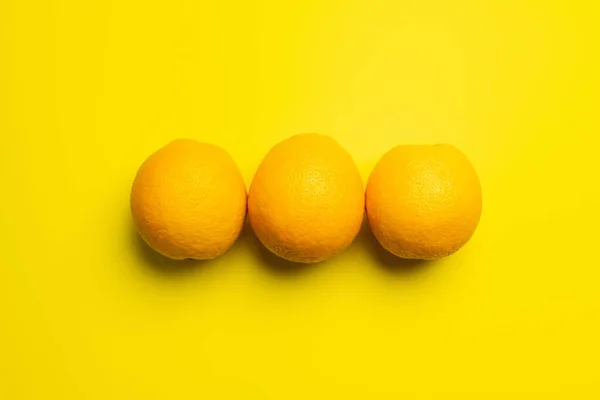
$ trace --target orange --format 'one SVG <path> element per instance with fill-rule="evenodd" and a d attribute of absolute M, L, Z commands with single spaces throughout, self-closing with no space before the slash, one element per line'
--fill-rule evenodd
<path fill-rule="evenodd" d="M 366 196 L 367 217 L 372 231 L 379 242 L 385 249 L 397 256 L 410 259 L 435 259 L 450 255 L 462 247 L 470 238 L 478 225 L 482 208 L 482 196 L 480 183 L 474 168 L 463 153 L 451 145 L 442 144 L 430 146 L 397 146 L 384 155 L 374 168 L 367 183 Z"/>
<path fill-rule="evenodd" d="M 258 238 L 271 252 L 287 260 L 304 263 L 313 263 L 327 259 L 341 252 L 348 247 L 359 232 L 364 215 L 364 186 L 358 170 L 350 155 L 332 137 L 316 134 L 300 134 L 283 141 L 273 147 L 264 158 L 257 171 L 250 186 L 248 205 L 249 220 Z"/>
<path fill-rule="evenodd" d="M 172 142 L 151 155 L 141 166 L 135 178 L 131 192 L 131 211 L 136 229 L 147 244 L 155 250 L 171 259 L 212 259 L 224 253 L 232 245 L 239 235 L 244 223 L 246 212 L 247 194 L 244 182 L 237 166 L 227 152 L 217 146 L 186 139 L 180 139 Z"/>

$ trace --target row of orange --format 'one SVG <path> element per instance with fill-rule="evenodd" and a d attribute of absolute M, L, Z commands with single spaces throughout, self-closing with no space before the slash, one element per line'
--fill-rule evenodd
<path fill-rule="evenodd" d="M 358 170 L 351 156 L 331 137 L 317 134 L 300 134 L 278 143 L 267 153 L 255 174 L 248 193 L 238 167 L 227 152 L 216 146 L 187 139 L 175 140 L 151 155 L 140 167 L 131 190 L 131 210 L 136 229 L 147 244 L 163 255 L 175 259 L 212 259 L 226 252 L 239 236 L 247 214 L 251 225 L 259 240 L 273 253 L 288 260 L 305 263 L 319 262 L 339 254 L 350 245 L 360 230 L 365 212 L 372 232 L 383 247 L 399 257 L 415 259 L 434 259 L 454 253 L 469 240 L 476 228 L 481 214 L 481 186 L 473 166 L 461 151 L 450 145 L 399 145 L 382 156 L 370 175 L 365 189 Z"/>

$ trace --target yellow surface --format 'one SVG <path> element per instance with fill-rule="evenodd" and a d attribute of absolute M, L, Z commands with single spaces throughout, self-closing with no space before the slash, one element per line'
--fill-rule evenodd
<path fill-rule="evenodd" d="M 369 399 L 382 398 L 533 399 L 597 398 L 599 394 L 600 310 L 598 144 L 598 11 L 594 1 L 270 1 L 233 3 L 225 1 L 42 1 L 4 0 L 0 2 L 0 154 L 2 262 L 0 269 L 0 399 Z M 190 137 L 226 147 L 240 167 L 247 183 L 269 147 L 292 134 L 309 130 L 331 134 L 354 156 L 365 179 L 379 156 L 396 144 L 450 142 L 465 152 L 479 172 L 485 202 L 480 226 L 470 243 L 452 257 L 423 266 L 403 263 L 382 252 L 366 230 L 344 254 L 329 262 L 294 271 L 262 249 L 248 229 L 229 253 L 215 261 L 183 265 L 158 258 L 134 235 L 129 212 L 129 189 L 138 166 L 149 154 L 176 137 Z"/>

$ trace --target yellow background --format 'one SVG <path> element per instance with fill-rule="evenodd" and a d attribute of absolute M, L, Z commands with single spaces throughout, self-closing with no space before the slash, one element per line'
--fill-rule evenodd
<path fill-rule="evenodd" d="M 379 399 L 596 398 L 600 393 L 599 186 L 598 11 L 593 1 L 273 1 L 0 1 L 0 232 L 3 249 L 0 267 L 0 399 Z M 479 228 L 468 246 L 447 259 L 416 267 L 385 254 L 365 229 L 346 253 L 326 263 L 297 270 L 265 252 L 248 228 L 230 252 L 217 260 L 195 264 L 168 262 L 145 247 L 133 232 L 128 206 L 130 185 L 138 166 L 151 153 L 174 138 L 189 137 L 221 145 L 234 156 L 248 184 L 261 158 L 273 144 L 293 134 L 309 131 L 331 134 L 353 155 L 365 180 L 377 159 L 395 144 L 449 142 L 466 152 L 478 171 L 484 189 L 484 210 Z"/>

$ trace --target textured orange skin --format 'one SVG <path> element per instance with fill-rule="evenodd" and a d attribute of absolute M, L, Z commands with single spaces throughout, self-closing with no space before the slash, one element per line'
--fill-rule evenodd
<path fill-rule="evenodd" d="M 236 164 L 226 151 L 216 146 L 187 139 L 180 139 L 170 143 L 153 154 L 143 163 L 138 172 L 131 190 L 131 211 L 137 231 L 147 244 L 160 253 L 172 259 L 212 259 L 222 254 L 231 247 L 239 235 L 243 226 L 246 214 L 247 194 L 243 179 Z"/>
<path fill-rule="evenodd" d="M 358 170 L 350 155 L 335 141 L 327 136 L 315 134 L 300 134 L 292 137 L 274 146 L 265 157 L 255 175 L 249 191 L 248 212 L 250 222 L 259 240 L 274 254 L 291 261 L 305 263 L 315 263 L 331 257 L 341 252 L 350 245 L 360 230 L 364 215 L 364 186 Z"/>
<path fill-rule="evenodd" d="M 482 208 L 482 196 L 480 182 L 472 165 L 461 151 L 450 145 L 441 144 L 432 146 L 397 146 L 384 155 L 372 171 L 367 184 L 366 195 L 367 216 L 372 231 L 379 242 L 386 250 L 399 257 L 410 259 L 435 259 L 447 256 L 455 252 L 469 240 L 478 225 Z"/>

